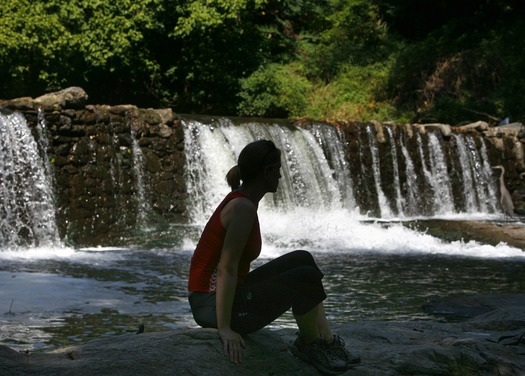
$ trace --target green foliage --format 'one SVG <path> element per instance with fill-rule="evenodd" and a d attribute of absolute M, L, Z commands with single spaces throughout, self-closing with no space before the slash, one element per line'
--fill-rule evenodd
<path fill-rule="evenodd" d="M 97 84 L 88 91 L 96 96 L 99 92 L 121 90 L 125 92 L 132 86 L 119 75 L 130 75 L 137 81 L 139 72 L 143 79 L 153 75 L 157 66 L 150 56 L 144 38 L 145 33 L 158 28 L 154 15 L 161 9 L 157 0 L 144 0 L 138 3 L 130 0 L 117 0 L 112 2 L 79 0 L 70 1 L 52 0 L 25 1 L 21 0 L 8 0 L 9 4 L 0 10 L 0 28 L 7 31 L 0 36 L 0 66 L 2 66 L 2 90 L 7 93 L 42 94 L 43 91 L 55 90 L 68 85 L 77 85 L 84 86 L 85 82 L 93 81 Z"/>
<path fill-rule="evenodd" d="M 26 86 L 30 86 L 28 81 L 43 81 L 48 82 L 50 86 L 60 84 L 58 73 L 53 68 L 52 61 L 64 54 L 68 47 L 61 37 L 66 32 L 60 23 L 57 15 L 47 15 L 44 11 L 44 5 L 40 3 L 32 3 L 28 1 L 20 1 L 8 0 L 8 3 L 0 8 L 0 30 L 2 30 L 0 41 L 1 90 L 5 93 L 16 92 L 15 84 L 19 81 Z"/>
<path fill-rule="evenodd" d="M 391 26 L 404 35 L 404 46 L 396 55 L 396 60 L 391 69 L 386 90 L 387 97 L 394 99 L 397 108 L 411 108 L 417 121 L 438 121 L 452 123 L 482 119 L 489 121 L 508 116 L 515 120 L 524 119 L 523 106 L 516 103 L 514 98 L 523 103 L 524 84 L 518 71 L 525 67 L 525 62 L 521 52 L 524 45 L 523 40 L 525 5 L 517 1 L 496 1 L 487 3 L 470 0 L 460 4 L 449 0 L 432 3 L 431 10 L 421 9 L 421 4 L 411 0 L 390 0 L 382 3 L 383 8 L 388 3 L 392 12 L 389 17 Z M 408 18 L 419 20 L 407 27 L 400 21 Z M 421 13 L 417 13 L 417 9 L 428 12 L 427 17 L 420 18 Z M 431 19 L 429 14 L 434 14 L 435 18 Z"/>
<path fill-rule="evenodd" d="M 317 89 L 310 95 L 310 102 L 307 111 L 309 117 L 320 119 L 329 119 L 333 120 L 352 119 L 366 121 L 373 119 L 380 121 L 385 121 L 395 119 L 399 121 L 408 121 L 408 115 L 400 112 L 386 100 L 379 100 L 381 91 L 386 81 L 389 70 L 388 62 L 384 63 L 377 63 L 366 66 L 354 65 L 348 65 L 328 84 L 318 85 Z"/>
<path fill-rule="evenodd" d="M 520 19 L 520 21 L 506 26 L 499 32 L 493 34 L 492 38 L 488 38 L 482 42 L 481 47 L 483 50 L 489 52 L 498 62 L 499 69 L 493 72 L 495 83 L 492 90 L 489 94 L 488 102 L 495 108 L 496 113 L 502 117 L 509 116 L 514 120 L 519 119 L 525 123 L 525 77 L 523 73 L 525 70 L 525 56 L 522 51 L 525 51 L 525 19 Z"/>
<path fill-rule="evenodd" d="M 183 15 L 178 20 L 177 24 L 174 29 L 174 35 L 181 37 L 189 36 L 195 32 L 204 32 L 212 30 L 230 21 L 239 21 L 241 14 L 251 6 L 253 11 L 261 9 L 262 5 L 266 4 L 269 0 L 256 0 L 252 1 L 244 0 L 210 0 L 206 1 L 198 0 L 188 2 L 184 2 L 176 9 Z"/>
<path fill-rule="evenodd" d="M 283 0 L 278 2 L 257 1 L 235 2 L 227 2 L 231 7 L 224 6 L 224 2 L 207 2 L 205 7 L 202 2 L 193 2 L 177 8 L 184 17 L 179 19 L 171 35 L 179 46 L 180 58 L 175 62 L 170 62 L 169 77 L 173 85 L 184 88 L 184 94 L 177 98 L 176 106 L 192 112 L 202 112 L 218 114 L 238 114 L 239 107 L 246 113 L 253 110 L 239 103 L 239 98 L 248 95 L 253 97 L 254 93 L 243 93 L 242 81 L 256 71 L 263 70 L 268 63 L 283 64 L 296 60 L 296 45 L 301 32 L 307 25 L 316 23 L 319 16 L 319 2 L 309 1 Z M 272 114 L 288 112 L 271 110 Z M 278 95 L 272 102 L 281 101 Z"/>
<path fill-rule="evenodd" d="M 239 113 L 243 116 L 296 117 L 304 114 L 307 103 L 307 95 L 311 90 L 312 86 L 308 80 L 302 76 L 294 66 L 288 65 L 270 64 L 253 73 L 250 77 L 242 80 L 240 96 L 242 100 L 239 106 Z"/>
<path fill-rule="evenodd" d="M 387 35 L 387 28 L 380 18 L 376 7 L 369 0 L 355 0 L 351 1 L 331 0 L 332 11 L 326 17 L 328 27 L 322 31 L 318 49 L 313 58 L 312 70 L 325 79 L 329 79 L 348 64 L 362 64 L 366 65 L 374 62 L 381 58 Z"/>
<path fill-rule="evenodd" d="M 512 120 L 525 120 L 525 80 L 522 73 L 525 68 L 525 20 L 525 4 L 522 0 L 462 1 L 445 0 L 426 2 L 414 0 L 143 0 L 4 0 L 0 13 L 0 91 L 2 97 L 35 96 L 69 86 L 82 86 L 88 93 L 92 102 L 113 104 L 132 103 L 142 106 L 169 106 L 180 112 L 228 115 L 312 117 L 317 119 L 408 120 L 456 122 L 510 116 Z"/>

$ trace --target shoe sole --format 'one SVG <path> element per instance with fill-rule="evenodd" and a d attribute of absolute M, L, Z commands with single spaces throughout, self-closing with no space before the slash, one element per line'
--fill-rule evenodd
<path fill-rule="evenodd" d="M 347 371 L 349 369 L 348 368 L 337 370 L 331 369 L 326 367 L 321 364 L 314 362 L 305 354 L 298 350 L 296 346 L 292 346 L 291 349 L 292 354 L 296 357 L 307 363 L 312 365 L 316 368 L 321 372 L 327 374 L 334 375 L 338 375 Z"/>

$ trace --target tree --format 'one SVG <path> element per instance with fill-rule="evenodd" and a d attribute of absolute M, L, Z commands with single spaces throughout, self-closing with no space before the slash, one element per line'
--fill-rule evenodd
<path fill-rule="evenodd" d="M 411 0 L 146 0 L 4 0 L 0 14 L 0 94 L 6 97 L 33 96 L 70 86 L 82 86 L 88 93 L 92 102 L 113 104 L 132 103 L 141 106 L 169 106 L 181 113 L 203 113 L 219 115 L 306 116 L 321 118 L 374 117 L 379 120 L 405 120 L 414 115 L 420 119 L 453 122 L 484 110 L 495 116 L 525 117 L 523 105 L 525 59 L 521 53 L 525 46 L 525 3 L 521 0 L 467 0 L 460 2 L 449 0 L 423 1 Z"/>
<path fill-rule="evenodd" d="M 267 64 L 277 64 L 291 62 L 297 58 L 300 35 L 301 31 L 317 22 L 322 12 L 320 6 L 323 2 L 310 0 L 248 1 L 194 1 L 177 9 L 181 16 L 171 36 L 180 44 L 180 59 L 170 67 L 171 82 L 183 88 L 181 95 L 177 98 L 177 106 L 195 111 L 219 114 L 236 114 L 238 108 L 244 108 L 243 113 L 248 110 L 249 104 L 238 104 L 240 99 L 245 102 L 250 98 L 259 101 L 254 90 L 261 85 L 252 86 L 248 95 L 245 79 L 251 75 L 259 76 L 264 73 L 266 77 L 270 71 L 279 74 L 279 70 L 272 68 L 266 69 Z M 271 102 L 279 101 L 278 94 Z M 274 81 L 280 81 L 281 77 L 275 77 Z M 255 76 L 251 82 L 259 80 Z"/>
<path fill-rule="evenodd" d="M 449 0 L 422 3 L 411 0 L 389 0 L 379 3 L 384 17 L 392 31 L 399 33 L 403 36 L 405 48 L 400 49 L 392 68 L 387 87 L 387 95 L 395 99 L 395 107 L 408 109 L 415 113 L 415 121 L 438 121 L 454 123 L 466 120 L 477 120 L 480 112 L 487 113 L 494 117 L 503 117 L 512 115 L 514 119 L 523 117 L 524 113 L 512 98 L 521 97 L 524 87 L 518 71 L 525 67 L 523 57 L 517 51 L 523 50 L 524 42 L 522 37 L 524 8 L 523 2 L 496 0 L 454 2 Z"/>
<path fill-rule="evenodd" d="M 139 2 L 128 0 L 117 0 L 110 2 L 99 0 L 74 0 L 70 1 L 52 0 L 5 0 L 9 3 L 0 9 L 0 28 L 6 31 L 0 35 L 0 66 L 2 66 L 2 90 L 8 95 L 37 95 L 43 92 L 74 85 L 84 86 L 93 99 L 102 98 L 109 102 L 118 100 L 125 96 L 131 99 L 144 98 L 144 84 L 148 85 L 156 77 L 159 67 L 151 57 L 145 35 L 153 31 L 162 32 L 162 26 L 156 22 L 156 16 L 162 9 L 161 0 L 143 0 Z"/>

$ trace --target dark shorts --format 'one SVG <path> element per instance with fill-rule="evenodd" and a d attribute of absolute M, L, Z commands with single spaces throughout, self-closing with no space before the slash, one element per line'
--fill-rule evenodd
<path fill-rule="evenodd" d="M 243 284 L 237 287 L 232 309 L 231 328 L 242 335 L 254 332 L 268 325 L 291 308 L 294 315 L 304 315 L 324 300 L 326 296 L 322 283 L 323 274 L 317 266 L 311 254 L 306 251 L 294 251 L 273 260 L 252 271 L 247 275 Z M 205 327 L 217 328 L 215 292 L 204 293 L 198 292 L 192 292 L 189 297 L 190 304 L 194 318 L 198 325 Z"/>

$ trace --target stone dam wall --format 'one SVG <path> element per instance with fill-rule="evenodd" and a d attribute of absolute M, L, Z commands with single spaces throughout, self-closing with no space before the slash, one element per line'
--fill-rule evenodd
<path fill-rule="evenodd" d="M 54 179 L 56 192 L 57 222 L 61 238 L 76 246 L 106 244 L 118 244 L 121 237 L 140 225 L 170 223 L 185 223 L 188 219 L 187 206 L 188 198 L 184 168 L 185 162 L 183 119 L 170 109 L 142 109 L 132 105 L 87 105 L 87 94 L 80 88 L 70 88 L 60 92 L 48 94 L 38 98 L 20 98 L 0 101 L 1 112 L 22 112 L 31 130 L 35 129 L 42 115 L 49 140 L 48 154 L 55 171 Z M 450 133 L 468 133 L 476 135 L 477 146 L 484 138 L 491 165 L 502 165 L 506 168 L 505 183 L 513 197 L 516 214 L 525 215 L 525 182 L 522 178 L 525 168 L 523 146 L 525 135 L 522 126 L 489 128 L 483 121 L 459 128 L 440 124 L 389 125 L 396 135 L 401 132 L 406 136 L 438 129 L 445 143 L 454 141 Z M 359 152 L 359 131 L 367 124 L 354 122 L 329 124 L 339 128 L 346 138 L 348 159 L 355 159 Z M 374 204 L 362 177 L 354 175 L 357 203 L 361 207 L 373 211 Z M 373 123 L 381 158 L 389 158 L 390 152 L 386 147 L 385 124 Z M 350 165 L 372 163 L 370 158 L 361 154 L 361 161 L 349 160 Z M 293 122 L 294 125 L 308 127 L 308 122 Z M 380 171 L 387 175 L 392 172 Z"/>

